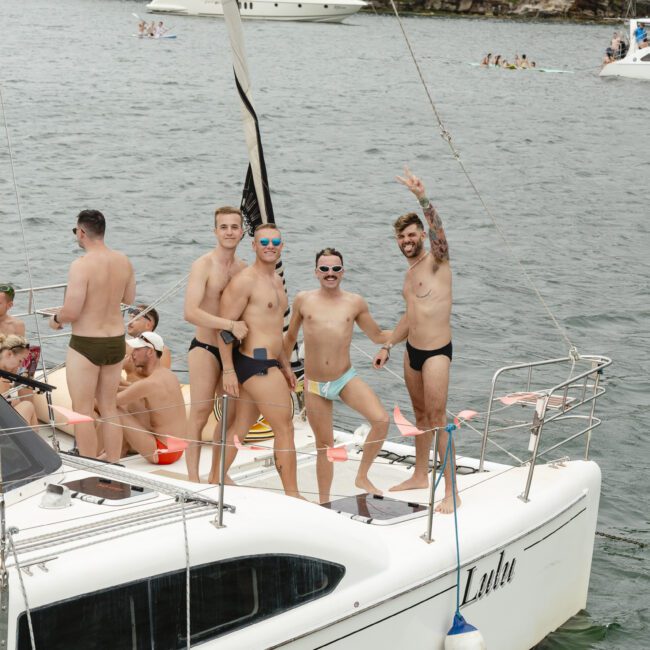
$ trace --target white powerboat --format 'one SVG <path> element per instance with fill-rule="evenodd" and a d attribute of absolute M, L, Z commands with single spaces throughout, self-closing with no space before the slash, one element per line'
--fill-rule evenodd
<path fill-rule="evenodd" d="M 349 0 L 329 2 L 321 0 L 241 0 L 238 2 L 241 19 L 253 19 L 295 21 L 330 22 L 340 22 L 347 17 L 354 14 L 368 4 L 363 0 Z M 146 6 L 151 13 L 160 13 L 196 16 L 223 17 L 223 4 L 218 0 L 153 0 Z"/>
<path fill-rule="evenodd" d="M 625 56 L 619 60 L 614 61 L 605 65 L 600 72 L 600 76 L 616 76 L 640 79 L 650 79 L 650 46 L 638 44 L 635 34 L 638 28 L 645 29 L 650 29 L 650 18 L 638 18 L 629 21 L 629 47 Z"/>
<path fill-rule="evenodd" d="M 1 640 L 7 650 L 86 650 L 94 648 L 209 648 L 250 650 L 260 648 L 367 648 L 391 650 L 407 639 L 410 647 L 442 649 L 456 607 L 481 633 L 489 649 L 527 650 L 585 606 L 600 493 L 600 470 L 592 460 L 567 460 L 564 446 L 577 437 L 587 442 L 599 422 L 594 411 L 597 398 L 605 392 L 599 378 L 610 360 L 594 356 L 570 357 L 501 368 L 495 375 L 485 420 L 481 459 L 457 458 L 457 483 L 462 501 L 456 530 L 453 515 L 432 514 L 436 491 L 412 490 L 376 498 L 353 487 L 363 434 L 336 433 L 336 446 L 346 450 L 347 462 L 337 462 L 331 502 L 319 505 L 284 496 L 273 464 L 272 445 L 242 448 L 230 473 L 238 487 L 188 484 L 184 458 L 162 469 L 137 456 L 125 458 L 121 467 L 54 451 L 0 398 L 0 448 L 2 472 L 0 562 Z M 373 482 L 384 490 L 410 475 L 413 447 L 390 440 L 372 470 Z M 300 486 L 305 494 L 316 493 L 314 436 L 303 422 L 295 421 Z M 504 431 L 511 442 L 531 438 L 530 455 L 522 463 L 505 464 L 486 461 L 487 444 L 504 441 Z M 506 392 L 521 382 L 522 391 Z M 542 447 L 551 435 L 554 445 Z"/>

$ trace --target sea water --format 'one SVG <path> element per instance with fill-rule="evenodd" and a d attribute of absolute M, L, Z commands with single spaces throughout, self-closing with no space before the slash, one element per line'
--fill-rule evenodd
<path fill-rule="evenodd" d="M 604 471 L 599 532 L 649 543 L 647 414 L 650 401 L 649 346 L 650 82 L 597 77 L 601 57 L 616 26 L 442 18 L 404 18 L 404 23 L 432 98 L 487 212 L 440 135 L 441 131 L 394 16 L 356 15 L 341 25 L 247 22 L 244 29 L 255 103 L 259 116 L 276 219 L 283 230 L 289 294 L 315 287 L 313 255 L 327 245 L 345 253 L 346 289 L 363 293 L 380 325 L 392 328 L 402 312 L 401 284 L 406 265 L 390 233 L 394 217 L 418 207 L 414 199 L 394 178 L 406 163 L 422 177 L 446 227 L 454 273 L 454 350 L 449 409 L 485 410 L 492 372 L 509 363 L 566 355 L 570 340 L 581 352 L 611 355 L 600 411 L 605 423 L 594 433 L 590 453 Z M 162 17 L 178 36 L 174 42 L 134 39 L 138 15 L 150 20 L 143 3 L 112 0 L 4 1 L 0 13 L 0 81 L 15 166 L 11 169 L 4 125 L 0 151 L 1 280 L 30 286 L 22 242 L 24 228 L 34 286 L 65 281 L 69 263 L 79 254 L 71 229 L 80 208 L 101 208 L 108 220 L 107 243 L 129 255 L 137 273 L 139 301 L 150 302 L 178 284 L 180 289 L 160 306 L 160 332 L 173 351 L 173 367 L 183 373 L 192 329 L 182 320 L 182 280 L 194 259 L 214 246 L 212 211 L 220 204 L 239 204 L 247 159 L 225 25 L 221 20 Z M 647 548 L 598 535 L 587 609 L 545 640 L 539 648 L 647 649 L 650 593 Z M 353 363 L 391 409 L 396 401 L 407 414 L 410 404 L 400 381 L 390 373 L 371 371 L 368 356 L 377 348 L 360 334 L 354 339 Z M 523 52 L 540 67 L 569 70 L 573 75 L 471 67 L 488 51 L 512 59 Z M 463 454 L 477 454 L 478 438 L 464 429 L 456 443 Z M 62 360 L 65 342 L 48 343 L 48 361 Z M 337 406 L 338 424 L 354 427 L 359 418 Z M 399 354 L 393 354 L 390 367 L 400 374 Z M 252 258 L 247 239 L 240 246 L 243 257 Z M 570 455 L 578 459 L 584 448 L 575 446 Z"/>

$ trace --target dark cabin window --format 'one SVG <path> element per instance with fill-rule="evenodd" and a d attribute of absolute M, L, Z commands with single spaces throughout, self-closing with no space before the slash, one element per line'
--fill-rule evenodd
<path fill-rule="evenodd" d="M 47 606 L 32 611 L 37 647 L 49 650 L 103 650 L 107 648 L 130 650 L 148 650 L 152 647 L 167 650 L 187 648 L 186 627 L 186 573 L 182 570 Z M 313 558 L 291 555 L 256 555 L 194 567 L 190 573 L 191 620 L 191 645 L 200 643 L 281 613 L 331 593 L 343 578 L 345 571 L 343 566 Z M 25 612 L 19 617 L 17 650 L 32 650 Z"/>

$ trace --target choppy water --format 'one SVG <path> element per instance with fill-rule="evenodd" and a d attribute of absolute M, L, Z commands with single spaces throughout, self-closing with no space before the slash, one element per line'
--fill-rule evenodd
<path fill-rule="evenodd" d="M 602 413 L 605 421 L 591 448 L 604 473 L 599 530 L 649 543 L 647 411 L 650 401 L 649 357 L 649 135 L 650 82 L 597 78 L 598 61 L 614 27 L 606 26 L 428 18 L 404 20 L 432 94 L 468 170 L 509 240 L 509 252 L 441 139 L 394 17 L 361 15 L 342 25 L 246 23 L 245 36 L 277 220 L 285 231 L 289 292 L 315 286 L 310 272 L 314 250 L 334 244 L 346 254 L 347 289 L 363 292 L 381 324 L 393 325 L 401 308 L 400 288 L 404 264 L 391 238 L 390 224 L 394 216 L 414 207 L 409 194 L 392 180 L 406 161 L 423 177 L 443 216 L 450 242 L 455 274 L 454 343 L 456 351 L 449 408 L 483 408 L 492 371 L 505 363 L 566 354 L 566 344 L 521 278 L 518 257 L 578 349 L 613 357 Z M 180 38 L 171 42 L 136 40 L 134 12 L 144 15 L 144 4 L 112 0 L 4 1 L 0 8 L 0 77 L 35 285 L 64 281 L 67 267 L 77 252 L 70 230 L 81 207 L 98 207 L 108 216 L 108 243 L 130 255 L 136 268 L 141 301 L 153 300 L 185 275 L 192 260 L 212 246 L 211 213 L 217 204 L 238 203 L 246 166 L 246 154 L 232 79 L 229 48 L 223 21 L 186 18 L 167 19 Z M 650 599 L 647 549 L 597 536 L 588 610 L 541 643 L 541 648 L 647 649 Z M 7 146 L 0 145 L 1 279 L 28 286 Z M 182 291 L 161 307 L 161 332 L 175 353 L 174 365 L 182 370 L 191 329 L 182 322 Z M 525 53 L 542 67 L 574 70 L 575 75 L 485 70 L 470 66 L 486 52 Z M 356 351 L 354 361 L 386 400 L 404 389 L 389 375 L 377 378 Z M 464 452 L 477 451 L 472 439 L 460 443 Z M 375 348 L 360 336 L 355 342 L 369 352 Z"/>

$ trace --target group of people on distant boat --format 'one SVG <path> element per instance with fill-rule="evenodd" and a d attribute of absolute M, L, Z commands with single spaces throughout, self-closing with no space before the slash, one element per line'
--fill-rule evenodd
<path fill-rule="evenodd" d="M 184 318 L 196 327 L 188 352 L 191 404 L 188 420 L 180 383 L 170 368 L 172 355 L 157 332 L 158 312 L 143 303 L 130 307 L 127 340 L 121 304 L 134 305 L 136 294 L 135 274 L 129 258 L 105 245 L 106 218 L 98 210 L 82 210 L 72 231 L 85 254 L 71 264 L 63 306 L 52 314 L 49 326 L 58 331 L 69 323 L 73 327 L 66 359 L 67 382 L 73 410 L 90 419 L 75 425 L 76 444 L 80 454 L 116 462 L 132 449 L 153 463 L 166 464 L 179 459 L 184 450 L 173 442 L 184 438 L 189 479 L 198 483 L 202 431 L 211 413 L 215 394 L 222 390 L 232 397 L 228 420 L 225 482 L 233 483 L 227 473 L 248 431 L 261 413 L 274 431 L 274 461 L 286 495 L 299 496 L 291 401 L 296 382 L 289 360 L 302 327 L 304 339 L 306 413 L 316 438 L 319 501 L 329 501 L 333 472 L 327 449 L 333 448 L 333 402 L 339 398 L 371 423 L 355 484 L 368 493 L 382 494 L 367 475 L 387 435 L 390 416 L 373 390 L 358 376 L 349 359 L 354 323 L 381 347 L 372 364 L 378 370 L 388 362 L 393 346 L 405 340 L 404 376 L 420 433 L 416 438 L 416 460 L 413 477 L 391 490 L 426 488 L 429 483 L 429 454 L 434 430 L 438 430 L 438 452 L 442 458 L 448 442 L 446 404 L 452 351 L 450 317 L 452 299 L 448 244 L 439 214 L 428 198 L 421 180 L 408 170 L 398 179 L 418 200 L 429 228 L 429 251 L 425 247 L 425 226 L 414 211 L 401 216 L 393 223 L 396 241 L 409 266 L 402 289 L 407 311 L 392 330 L 382 330 L 371 316 L 364 297 L 341 289 L 345 271 L 343 253 L 329 246 L 316 253 L 314 273 L 320 287 L 295 296 L 289 329 L 283 336 L 283 324 L 289 301 L 276 267 L 285 239 L 275 224 L 259 224 L 254 232 L 252 246 L 255 258 L 250 267 L 235 254 L 245 233 L 242 214 L 236 207 L 219 207 L 214 215 L 215 248 L 193 262 L 186 289 Z M 452 512 L 451 458 L 445 469 L 445 496 L 437 510 Z M 209 482 L 219 482 L 220 448 L 214 445 Z M 0 328 L 16 328 L 6 313 L 0 294 Z M 23 339 L 7 343 L 17 349 L 27 342 Z"/>
<path fill-rule="evenodd" d="M 169 30 L 164 27 L 163 21 L 157 21 L 153 20 L 149 25 L 144 20 L 140 20 L 138 24 L 138 36 L 140 37 L 159 38 L 165 34 Z"/>
<path fill-rule="evenodd" d="M 494 67 L 512 69 L 521 69 L 536 68 L 536 61 L 529 61 L 526 54 L 521 54 L 523 55 L 515 54 L 514 62 L 509 62 L 500 54 L 493 55 L 492 53 L 487 53 L 480 62 L 481 67 Z"/>
<path fill-rule="evenodd" d="M 622 33 L 616 31 L 613 35 L 609 46 L 606 48 L 603 60 L 603 65 L 605 65 L 621 59 L 625 57 L 628 51 L 629 46 Z"/>

